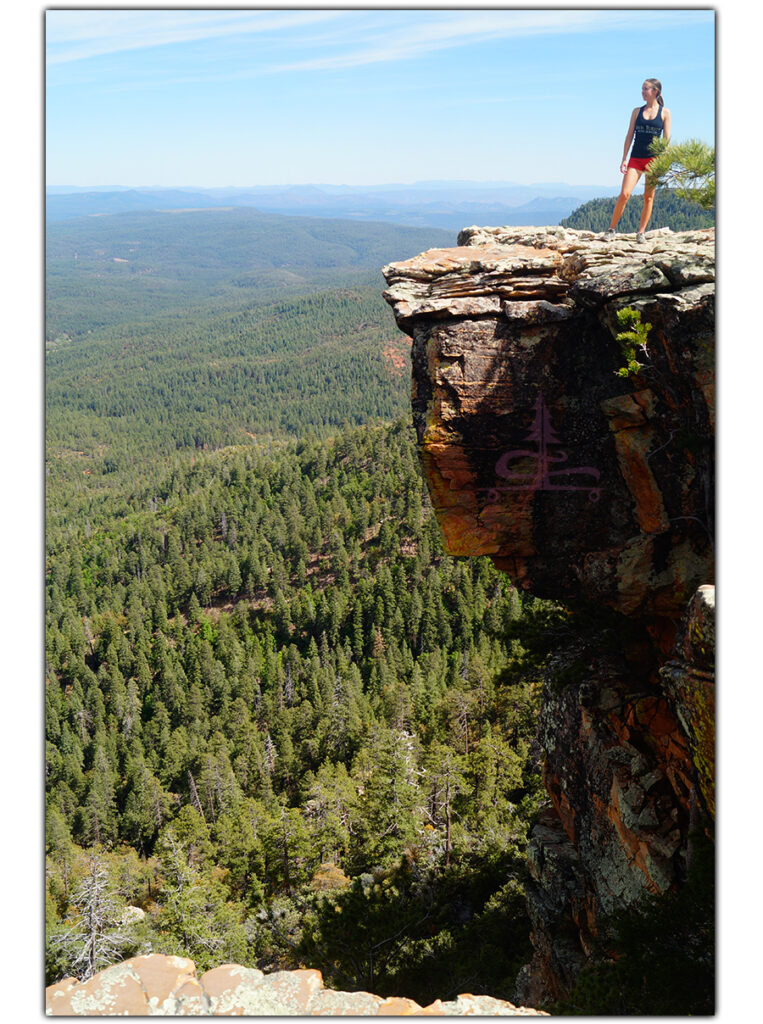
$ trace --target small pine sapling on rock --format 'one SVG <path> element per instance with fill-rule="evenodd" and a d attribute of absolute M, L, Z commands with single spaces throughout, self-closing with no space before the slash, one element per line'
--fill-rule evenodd
<path fill-rule="evenodd" d="M 638 361 L 636 352 L 642 353 L 644 357 L 648 357 L 647 346 L 647 338 L 652 325 L 641 321 L 641 313 L 631 307 L 626 307 L 617 311 L 617 319 L 619 324 L 626 329 L 616 334 L 616 339 L 621 345 L 627 364 L 616 371 L 619 376 L 628 377 L 636 374 L 646 365 Z"/>

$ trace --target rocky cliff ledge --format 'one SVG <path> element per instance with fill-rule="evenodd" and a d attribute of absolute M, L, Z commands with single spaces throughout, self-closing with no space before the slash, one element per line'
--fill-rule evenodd
<path fill-rule="evenodd" d="M 303 1016 L 307 1015 L 346 1016 L 436 1015 L 441 1016 L 472 1015 L 496 1016 L 511 1015 L 544 1015 L 539 1012 L 486 996 L 461 995 L 449 1002 L 438 1001 L 424 1008 L 406 998 L 383 998 L 363 992 L 343 992 L 324 989 L 320 971 L 314 970 L 281 971 L 267 975 L 259 970 L 226 963 L 198 977 L 193 960 L 182 957 L 155 954 L 134 958 L 100 972 L 84 983 L 68 978 L 46 989 L 46 1014 L 51 1015 L 136 1015 L 182 1015 Z"/>
<path fill-rule="evenodd" d="M 536 956 L 520 975 L 519 997 L 533 1006 L 568 995 L 612 912 L 635 903 L 644 892 L 663 893 L 684 883 L 691 854 L 688 835 L 714 812 L 714 574 L 713 525 L 714 491 L 714 231 L 651 231 L 641 246 L 629 235 L 607 243 L 595 233 L 557 228 L 466 228 L 454 249 L 434 250 L 384 268 L 390 302 L 400 328 L 412 338 L 414 419 L 424 471 L 447 551 L 456 555 L 488 555 L 530 594 L 566 603 L 571 612 L 569 639 L 557 649 L 547 671 L 540 734 L 550 806 L 534 830 L 529 851 L 529 906 Z M 626 306 L 637 311 L 650 333 L 636 373 L 620 375 L 625 364 L 617 312 Z"/>

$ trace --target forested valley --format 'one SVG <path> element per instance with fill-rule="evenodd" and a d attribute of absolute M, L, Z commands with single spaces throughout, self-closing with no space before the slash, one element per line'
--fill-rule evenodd
<path fill-rule="evenodd" d="M 433 228 L 415 228 L 366 222 L 282 216 L 248 208 L 129 213 L 83 218 L 46 225 L 46 340 L 80 337 L 107 327 L 161 315 L 186 324 L 215 312 L 247 309 L 259 302 L 291 298 L 329 288 L 364 285 L 384 286 L 380 266 L 427 248 L 455 244 L 455 233 Z"/>
<path fill-rule="evenodd" d="M 669 226 L 672 231 L 682 231 L 713 227 L 715 223 L 715 210 L 704 210 L 697 204 L 679 198 L 666 188 L 658 188 L 655 194 L 653 210 L 647 231 Z M 579 230 L 604 231 L 609 227 L 617 197 L 606 197 L 585 202 L 568 216 L 559 222 L 561 226 Z M 642 196 L 636 193 L 626 207 L 618 226 L 618 233 L 634 233 L 638 230 L 642 204 Z"/>
<path fill-rule="evenodd" d="M 323 442 L 291 444 L 271 457 L 232 449 L 204 457 L 183 473 L 173 472 L 152 500 L 156 507 L 52 550 L 49 563 L 47 725 L 48 839 L 52 937 L 76 908 L 77 848 L 101 848 L 126 900 L 148 912 L 132 941 L 191 956 L 206 967 L 220 961 L 318 964 L 337 985 L 423 993 L 466 984 L 508 991 L 526 950 L 527 926 L 521 899 L 521 852 L 541 791 L 531 747 L 541 662 L 516 629 L 523 617 L 542 626 L 554 611 L 542 604 L 525 607 L 508 580 L 486 561 L 445 557 L 423 490 L 408 423 L 388 427 L 362 428 Z M 500 937 L 501 959 L 482 948 Z M 515 936 L 513 959 L 505 954 L 507 934 Z M 393 939 L 406 919 L 406 943 Z"/>
<path fill-rule="evenodd" d="M 383 263 L 443 242 L 439 233 L 352 224 L 334 241 L 366 252 L 365 279 L 335 278 L 320 244 L 304 256 L 298 293 L 239 285 L 259 280 L 245 257 L 227 270 L 223 256 L 189 303 L 186 283 L 195 279 L 193 214 L 153 221 L 153 253 L 167 286 L 147 300 L 144 273 L 107 280 L 108 232 L 139 235 L 149 214 L 66 223 L 51 240 L 46 398 L 46 972 L 48 983 L 71 973 L 81 977 L 129 955 L 151 951 L 192 956 L 200 971 L 227 961 L 264 968 L 318 966 L 330 986 L 409 996 L 423 1003 L 469 990 L 511 999 L 517 968 L 532 955 L 523 892 L 526 836 L 544 798 L 533 737 L 544 664 L 567 615 L 551 603 L 524 598 L 488 560 L 445 556 L 420 471 L 408 410 L 409 358 L 371 275 Z M 63 270 L 55 246 L 82 245 L 95 229 L 104 252 L 90 265 L 71 258 Z M 195 214 L 201 237 L 219 211 Z M 227 242 L 210 236 L 208 251 L 224 252 Z M 249 231 L 252 211 L 245 211 L 238 228 Z"/>

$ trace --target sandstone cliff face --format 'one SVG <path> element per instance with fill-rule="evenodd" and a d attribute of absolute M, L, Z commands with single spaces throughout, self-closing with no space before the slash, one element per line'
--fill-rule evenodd
<path fill-rule="evenodd" d="M 447 550 L 452 554 L 490 556 L 517 584 L 536 596 L 615 613 L 598 628 L 574 633 L 548 666 L 539 736 L 545 754 L 544 777 L 552 804 L 534 831 L 529 851 L 529 905 L 536 956 L 520 975 L 519 996 L 534 1005 L 567 995 L 608 913 L 635 902 L 643 892 L 664 892 L 685 879 L 688 832 L 700 813 L 713 813 L 713 518 L 714 231 L 656 231 L 641 246 L 626 235 L 607 243 L 594 233 L 553 228 L 470 228 L 461 233 L 457 249 L 431 251 L 384 269 L 398 326 L 412 338 L 414 418 L 424 470 Z M 627 305 L 651 325 L 641 371 L 627 378 L 616 373 L 624 364 L 616 313 Z"/>
<path fill-rule="evenodd" d="M 390 287 L 385 295 L 413 344 L 413 410 L 429 485 L 448 550 L 454 554 L 487 554 L 535 594 L 560 599 L 582 597 L 607 604 L 628 615 L 679 616 L 695 588 L 712 577 L 712 514 L 713 232 L 655 234 L 646 245 L 605 243 L 588 231 L 468 228 L 454 250 L 434 250 L 384 269 Z M 616 311 L 625 306 L 636 308 L 650 325 L 648 366 L 631 382 L 615 375 L 624 360 L 617 341 Z"/>

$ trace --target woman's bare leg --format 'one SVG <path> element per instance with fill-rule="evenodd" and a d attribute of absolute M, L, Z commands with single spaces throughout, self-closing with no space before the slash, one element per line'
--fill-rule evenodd
<path fill-rule="evenodd" d="M 645 187 L 643 204 L 639 229 L 639 233 L 644 233 L 651 217 L 655 193 L 655 189 L 649 189 Z"/>
<path fill-rule="evenodd" d="M 642 173 L 635 168 L 629 167 L 627 169 L 622 182 L 621 191 L 616 202 L 610 226 L 610 230 L 614 230 L 637 183 Z"/>

